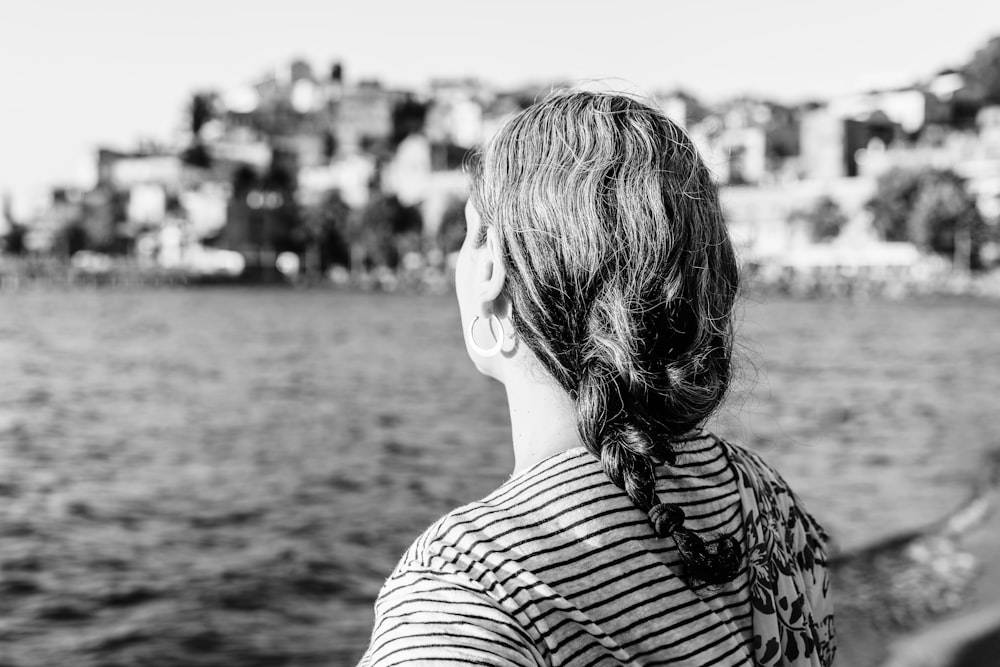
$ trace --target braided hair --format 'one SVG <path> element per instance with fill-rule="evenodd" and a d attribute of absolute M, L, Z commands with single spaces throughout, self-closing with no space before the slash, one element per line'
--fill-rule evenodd
<path fill-rule="evenodd" d="M 477 157 L 472 168 L 472 199 L 484 222 L 478 244 L 485 243 L 485 227 L 495 225 L 507 268 L 506 292 L 512 304 L 512 324 L 519 337 L 575 401 L 579 434 L 586 447 L 601 463 L 606 475 L 645 513 L 656 536 L 674 538 L 688 580 L 712 585 L 735 579 L 742 561 L 735 539 L 707 540 L 686 527 L 682 507 L 660 502 L 656 492 L 656 465 L 675 462 L 675 446 L 699 427 L 721 403 L 730 383 L 733 330 L 732 313 L 738 287 L 737 263 L 718 201 L 717 187 L 687 134 L 657 109 L 625 95 L 575 91 L 555 95 L 524 110 L 507 123 Z"/>

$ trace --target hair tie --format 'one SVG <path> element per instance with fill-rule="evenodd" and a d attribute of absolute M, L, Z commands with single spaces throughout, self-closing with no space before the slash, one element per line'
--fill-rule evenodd
<path fill-rule="evenodd" d="M 672 505 L 665 503 L 660 503 L 651 508 L 648 512 L 648 517 L 656 535 L 661 536 L 670 534 L 682 526 L 685 519 L 685 515 L 683 509 L 676 505 Z"/>

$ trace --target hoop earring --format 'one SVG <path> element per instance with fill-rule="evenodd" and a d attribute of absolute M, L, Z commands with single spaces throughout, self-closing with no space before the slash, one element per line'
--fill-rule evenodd
<path fill-rule="evenodd" d="M 505 334 L 502 322 L 497 315 L 491 313 L 488 319 L 489 327 L 492 334 L 493 328 L 493 322 L 495 321 L 499 333 L 496 337 L 495 343 L 490 348 L 483 348 L 475 341 L 475 326 L 482 318 L 478 315 L 474 317 L 469 329 L 469 346 L 479 355 L 487 358 L 495 356 L 502 350 Z"/>

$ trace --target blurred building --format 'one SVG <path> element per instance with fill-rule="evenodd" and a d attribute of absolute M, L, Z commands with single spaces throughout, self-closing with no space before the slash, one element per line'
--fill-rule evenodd
<path fill-rule="evenodd" d="M 66 187 L 55 187 L 50 192 L 50 200 L 30 222 L 24 241 L 25 249 L 32 252 L 41 253 L 55 252 L 64 256 L 82 247 L 80 238 L 72 238 L 71 228 L 82 229 L 86 215 L 89 214 L 87 193 L 81 189 Z M 92 199 L 89 203 L 93 205 Z"/>
<path fill-rule="evenodd" d="M 227 165 L 233 170 L 241 165 L 249 165 L 262 170 L 270 164 L 273 156 L 273 146 L 260 135 L 246 127 L 236 126 L 225 130 L 223 134 L 207 142 L 211 158 L 216 165 Z"/>
<path fill-rule="evenodd" d="M 384 192 L 395 195 L 403 205 L 419 206 L 423 220 L 424 234 L 431 239 L 435 236 L 449 204 L 455 200 L 465 200 L 468 196 L 468 176 L 459 168 L 436 168 L 432 156 L 433 145 L 424 135 L 410 135 L 401 143 L 395 156 L 385 169 L 382 187 Z"/>
<path fill-rule="evenodd" d="M 484 105 L 482 120 L 482 132 L 484 139 L 491 138 L 515 115 L 525 108 L 527 100 L 524 96 L 513 93 L 504 93 L 496 96 Z"/>
<path fill-rule="evenodd" d="M 175 191 L 180 189 L 183 177 L 184 166 L 179 156 L 175 154 L 165 153 L 121 152 L 101 147 L 98 151 L 97 186 L 111 188 L 117 190 L 127 190 L 136 185 L 158 185 Z"/>
<path fill-rule="evenodd" d="M 358 85 L 345 88 L 340 98 L 333 107 L 332 122 L 337 143 L 341 150 L 350 151 L 366 147 L 373 142 L 389 139 L 393 129 L 393 104 L 399 99 L 399 95 L 382 87 L 377 81 L 362 81 Z"/>
<path fill-rule="evenodd" d="M 691 116 L 692 101 L 680 96 L 666 99 L 675 114 L 682 114 L 689 125 L 689 133 L 702 155 L 721 183 L 740 185 L 772 182 L 782 177 L 788 161 L 799 154 L 799 119 L 797 110 L 768 101 L 751 98 L 737 98 L 717 107 L 695 122 Z"/>
<path fill-rule="evenodd" d="M 468 149 L 478 145 L 484 140 L 483 100 L 485 96 L 482 84 L 476 79 L 437 79 L 431 82 L 431 101 L 426 120 L 425 133 L 429 141 L 434 144 L 450 144 Z"/>
<path fill-rule="evenodd" d="M 298 178 L 299 202 L 307 207 L 320 202 L 324 195 L 332 191 L 338 191 L 345 203 L 353 209 L 359 209 L 367 204 L 376 181 L 378 169 L 375 158 L 371 155 L 360 151 L 342 153 L 336 157 L 327 165 L 300 168 Z"/>
<path fill-rule="evenodd" d="M 461 169 L 469 151 L 494 135 L 510 118 L 557 86 L 531 86 L 500 92 L 473 78 L 436 79 L 419 92 L 391 90 L 374 81 L 348 81 L 339 62 L 320 72 L 303 60 L 294 60 L 257 78 L 252 84 L 221 93 L 200 93 L 192 101 L 189 123 L 171 147 L 145 146 L 133 151 L 98 150 L 96 186 L 91 192 L 62 190 L 32 217 L 33 240 L 40 248 L 66 244 L 66 227 L 84 231 L 91 245 L 155 252 L 158 247 L 178 248 L 205 240 L 244 254 L 252 265 L 265 266 L 281 251 L 300 252 L 307 242 L 300 209 L 313 216 L 334 191 L 351 210 L 360 211 L 379 193 L 395 195 L 403 206 L 419 206 L 427 235 L 434 236 L 448 207 L 467 197 L 467 177 Z M 805 257 L 809 234 L 795 215 L 822 197 L 831 197 L 850 220 L 841 240 L 856 246 L 875 241 L 864 207 L 878 176 L 893 168 L 949 167 L 965 177 L 986 219 L 1000 222 L 1000 107 L 981 108 L 965 98 L 961 73 L 947 69 L 921 83 L 904 88 L 869 91 L 794 107 L 744 95 L 709 107 L 681 89 L 656 95 L 656 104 L 689 133 L 718 180 L 733 236 L 747 258 Z"/>
<path fill-rule="evenodd" d="M 259 175 L 247 168 L 239 172 L 234 180 L 231 196 L 226 207 L 226 223 L 215 242 L 218 247 L 240 253 L 245 259 L 246 265 L 256 272 L 269 275 L 273 273 L 277 256 L 282 252 L 301 250 L 301 240 L 295 237 L 298 225 L 298 213 L 293 196 L 294 190 L 290 183 L 283 183 L 279 180 Z"/>
<path fill-rule="evenodd" d="M 949 136 L 961 131 L 962 120 L 954 101 L 954 93 L 961 88 L 962 80 L 958 73 L 946 71 L 919 85 L 897 89 L 872 91 L 836 97 L 803 113 L 802 119 L 800 168 L 805 177 L 821 179 L 860 175 L 868 153 L 882 153 L 883 149 L 895 151 L 921 150 L 947 140 Z"/>
<path fill-rule="evenodd" d="M 721 189 L 720 196 L 732 238 L 745 260 L 756 262 L 780 260 L 794 255 L 812 244 L 809 230 L 794 213 L 810 208 L 821 196 L 835 200 L 850 221 L 841 236 L 857 243 L 873 242 L 875 238 L 863 207 L 874 191 L 874 180 L 861 178 L 841 178 L 821 181 L 816 179 L 761 186 L 728 186 Z"/>
<path fill-rule="evenodd" d="M 215 237 L 221 232 L 227 221 L 227 206 L 230 198 L 231 188 L 230 184 L 216 181 L 207 181 L 183 190 L 179 195 L 179 203 L 190 234 L 197 240 Z"/>
<path fill-rule="evenodd" d="M 655 99 L 661 110 L 669 118 L 683 128 L 687 129 L 690 124 L 688 115 L 692 107 L 693 98 L 679 91 L 671 91 L 655 95 Z"/>

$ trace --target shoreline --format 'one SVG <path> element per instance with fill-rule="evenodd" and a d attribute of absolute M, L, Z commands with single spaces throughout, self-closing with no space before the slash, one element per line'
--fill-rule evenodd
<path fill-rule="evenodd" d="M 976 534 L 968 539 L 965 547 L 977 560 L 979 570 L 970 585 L 970 595 L 963 605 L 929 626 L 896 639 L 888 648 L 888 657 L 879 667 L 984 667 L 998 663 L 997 645 L 1000 641 L 1000 511 L 996 506 L 999 494 L 994 490 L 991 514 Z"/>
<path fill-rule="evenodd" d="M 298 279 L 210 276 L 194 276 L 168 271 L 132 271 L 85 274 L 70 269 L 56 274 L 28 275 L 5 273 L 0 263 L 0 294 L 37 291 L 61 292 L 65 291 L 195 289 L 211 288 L 312 290 L 364 294 L 388 293 L 407 294 L 442 294 L 451 291 L 451 282 L 446 279 L 427 281 L 406 276 L 397 277 L 387 286 L 368 275 L 345 282 L 335 282 L 328 279 Z M 917 302 L 922 300 L 961 299 L 992 302 L 1000 300 L 1000 274 L 958 279 L 932 285 L 903 283 L 877 286 L 851 286 L 844 283 L 819 284 L 803 287 L 764 283 L 750 279 L 741 287 L 743 301 L 758 302 L 773 298 L 786 299 L 790 301 Z"/>
<path fill-rule="evenodd" d="M 349 272 L 346 268 L 335 266 L 326 272 L 283 275 L 274 266 L 250 264 L 238 275 L 224 272 L 198 273 L 183 267 L 162 267 L 149 259 L 141 260 L 135 257 L 102 255 L 102 261 L 85 265 L 69 259 L 46 256 L 20 256 L 0 255 L 0 292 L 40 289 L 114 289 L 196 287 L 208 286 L 285 287 L 370 292 L 433 293 L 451 291 L 452 272 L 446 265 L 422 264 L 416 269 L 376 267 L 362 271 Z M 855 270 L 849 267 L 783 268 L 770 265 L 742 264 L 741 291 L 743 298 L 752 300 L 776 296 L 813 300 L 817 299 L 906 301 L 911 299 L 949 297 L 1000 300 L 1000 267 L 981 272 L 939 271 L 924 274 L 920 277 L 884 271 Z M 781 269 L 769 272 L 768 267 Z"/>

